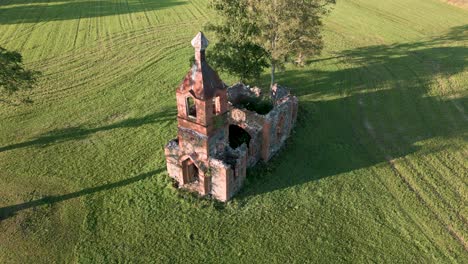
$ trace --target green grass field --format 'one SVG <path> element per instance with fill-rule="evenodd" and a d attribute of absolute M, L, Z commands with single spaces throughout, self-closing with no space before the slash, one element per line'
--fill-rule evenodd
<path fill-rule="evenodd" d="M 468 18 L 468 11 L 437 0 L 339 0 L 333 12 L 325 21 L 325 52 L 304 68 L 290 66 L 287 71 L 278 75 L 279 82 L 290 87 L 300 100 L 299 122 L 285 149 L 267 166 L 261 165 L 250 171 L 245 189 L 233 200 L 225 205 L 175 191 L 165 169 L 163 145 L 176 136 L 175 89 L 188 69 L 192 50 L 190 40 L 214 14 L 207 8 L 207 0 L 1 0 L 0 5 L 0 46 L 22 52 L 27 67 L 44 72 L 37 87 L 30 93 L 33 104 L 19 103 L 13 98 L 3 98 L 0 106 L 0 263 L 145 263 L 253 263 L 340 263 L 344 262 L 387 263 L 468 263 Z M 270 78 L 266 73 L 259 82 L 265 86 Z M 221 75 L 227 83 L 233 83 L 234 77 Z"/>

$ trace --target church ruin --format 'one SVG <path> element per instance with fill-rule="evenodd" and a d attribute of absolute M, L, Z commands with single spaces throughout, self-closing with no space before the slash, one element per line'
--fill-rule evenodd
<path fill-rule="evenodd" d="M 242 84 L 237 84 L 231 87 L 227 87 L 214 70 L 208 64 L 205 59 L 205 51 L 209 42 L 201 32 L 190 42 L 195 49 L 195 62 L 176 92 L 178 116 L 178 137 L 168 143 L 165 147 L 168 174 L 177 181 L 178 186 L 198 193 L 203 196 L 210 195 L 217 200 L 226 201 L 232 198 L 234 194 L 240 190 L 245 179 L 247 168 L 253 166 L 260 160 L 267 162 L 283 145 L 296 121 L 298 106 L 298 101 L 296 97 L 291 95 L 287 89 L 276 85 L 271 88 L 271 107 L 261 99 L 261 91 L 257 88 L 250 88 Z"/>

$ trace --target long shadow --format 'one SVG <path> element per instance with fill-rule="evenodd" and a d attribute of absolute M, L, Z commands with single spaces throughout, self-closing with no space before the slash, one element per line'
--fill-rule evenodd
<path fill-rule="evenodd" d="M 91 195 L 100 192 L 122 187 L 144 180 L 164 171 L 164 168 L 159 169 L 155 170 L 130 178 L 116 182 L 95 187 L 88 188 L 75 192 L 62 195 L 54 196 L 49 196 L 39 199 L 15 205 L 8 206 L 0 208 L 0 221 L 9 218 L 13 216 L 20 211 L 39 206 L 45 205 L 49 205 L 68 200 L 76 198 L 87 195 Z"/>
<path fill-rule="evenodd" d="M 99 17 L 117 15 L 140 12 L 165 9 L 180 5 L 187 4 L 187 1 L 169 0 L 145 0 L 141 1 L 133 0 L 128 0 L 124 3 L 109 0 L 105 1 L 69 0 L 63 1 L 54 0 L 50 1 L 38 0 L 12 0 L 4 3 L 0 3 L 0 24 L 34 23 L 41 22 L 67 20 L 75 19 Z"/>
<path fill-rule="evenodd" d="M 96 132 L 112 130 L 113 129 L 137 127 L 148 124 L 167 121 L 171 121 L 175 119 L 176 114 L 174 108 L 169 110 L 165 110 L 138 118 L 132 118 L 124 120 L 105 126 L 93 128 L 75 127 L 66 128 L 54 130 L 42 135 L 35 139 L 28 141 L 11 145 L 0 147 L 0 152 L 21 148 L 35 146 L 39 146 L 44 147 L 53 144 L 62 143 L 67 141 L 83 139 Z"/>
<path fill-rule="evenodd" d="M 275 191 L 317 180 L 368 167 L 387 161 L 388 157 L 396 158 L 405 156 L 418 151 L 430 152 L 442 150 L 435 147 L 421 147 L 417 142 L 433 138 L 442 138 L 466 137 L 468 130 L 468 120 L 465 110 L 468 106 L 468 98 L 444 99 L 437 96 L 429 96 L 430 89 L 451 89 L 449 85 L 457 85 L 460 92 L 460 84 L 451 84 L 447 77 L 466 71 L 468 55 L 468 46 L 446 46 L 450 42 L 466 39 L 468 26 L 453 28 L 449 34 L 424 42 L 371 46 L 348 50 L 336 54 L 336 58 L 327 59 L 321 63 L 332 63 L 333 59 L 340 67 L 333 71 L 322 71 L 313 69 L 295 70 L 280 74 L 278 78 L 279 82 L 292 88 L 292 93 L 301 96 L 299 117 L 297 126 L 285 149 L 265 166 L 261 165 L 248 171 L 248 182 L 239 198 Z"/>

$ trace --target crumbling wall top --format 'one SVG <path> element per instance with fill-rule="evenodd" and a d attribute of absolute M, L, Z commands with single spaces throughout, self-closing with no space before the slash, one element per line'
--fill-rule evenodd
<path fill-rule="evenodd" d="M 242 83 L 237 83 L 230 87 L 229 88 L 227 92 L 228 100 L 231 104 L 236 105 L 240 104 L 241 103 L 246 100 L 253 98 L 258 99 L 261 95 L 261 89 L 257 87 L 250 88 L 250 87 L 245 85 Z"/>
<path fill-rule="evenodd" d="M 271 88 L 271 97 L 275 105 L 277 105 L 284 101 L 285 100 L 290 96 L 290 90 L 287 88 L 283 86 L 277 85 L 279 84 L 274 84 Z"/>

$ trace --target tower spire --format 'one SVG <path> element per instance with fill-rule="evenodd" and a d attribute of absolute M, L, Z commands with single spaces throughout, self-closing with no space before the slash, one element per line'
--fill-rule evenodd
<path fill-rule="evenodd" d="M 191 42 L 191 43 L 195 50 L 195 62 L 199 64 L 204 61 L 205 61 L 205 51 L 209 44 L 209 42 L 208 40 L 202 32 L 199 32 L 193 39 Z"/>
<path fill-rule="evenodd" d="M 209 43 L 203 32 L 199 32 L 193 39 L 191 43 L 195 50 L 195 61 L 186 76 L 183 82 L 179 88 L 180 91 L 191 91 L 196 99 L 201 100 L 208 100 L 218 96 L 219 92 L 225 90 L 226 86 L 221 80 L 216 72 L 210 67 L 205 59 L 205 51 Z"/>

